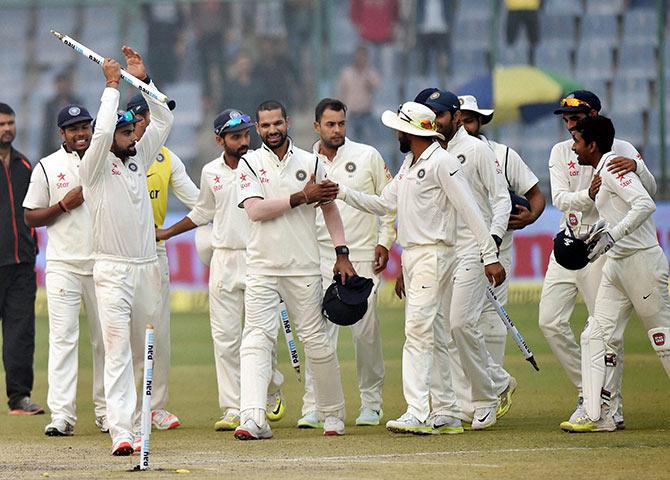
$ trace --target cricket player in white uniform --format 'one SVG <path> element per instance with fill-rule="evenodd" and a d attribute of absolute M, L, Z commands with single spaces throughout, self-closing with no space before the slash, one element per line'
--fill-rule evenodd
<path fill-rule="evenodd" d="M 250 222 L 245 212 L 238 207 L 237 195 L 238 165 L 241 157 L 249 151 L 250 130 L 254 125 L 249 116 L 233 109 L 228 109 L 219 114 L 214 121 L 215 142 L 224 149 L 222 155 L 205 165 L 201 173 L 201 189 L 196 204 L 188 215 L 169 228 L 157 231 L 157 239 L 164 240 L 213 221 L 211 240 L 213 251 L 210 263 L 209 290 L 210 319 L 216 368 L 219 406 L 223 414 L 215 424 L 215 431 L 233 431 L 240 423 L 240 347 L 244 314 L 244 298 L 246 270 L 246 248 L 250 226 Z M 269 390 L 266 415 L 270 421 L 280 420 L 285 411 L 280 389 L 284 377 L 276 368 L 276 354 Z"/>
<path fill-rule="evenodd" d="M 570 325 L 570 318 L 579 292 L 581 293 L 588 311 L 592 316 L 596 294 L 600 281 L 604 257 L 577 271 L 568 270 L 557 263 L 552 251 L 545 276 L 539 308 L 539 325 L 549 345 L 578 391 L 577 405 L 570 421 L 583 416 L 583 405 L 580 350 Z M 594 169 L 588 165 L 578 165 L 576 154 L 572 151 L 573 139 L 557 143 L 552 149 L 549 160 L 549 168 L 553 205 L 564 213 L 560 227 L 562 231 L 569 225 L 576 234 L 586 234 L 591 226 L 596 224 L 598 217 L 594 202 L 595 192 L 591 187 Z M 650 195 L 655 195 L 656 183 L 636 149 L 629 143 L 615 138 L 611 150 L 621 157 L 608 162 L 608 170 L 613 173 L 635 172 Z M 601 108 L 601 102 L 595 94 L 589 91 L 579 90 L 571 93 L 560 102 L 560 106 L 554 113 L 562 116 L 567 130 L 572 132 L 577 122 L 588 116 L 596 116 Z M 623 415 L 621 411 L 614 414 L 616 423 L 623 429 Z M 618 382 L 620 382 L 624 356 L 620 356 L 618 364 Z M 615 413 L 619 408 L 620 402 L 616 399 Z M 618 334 L 623 335 L 622 329 Z"/>
<path fill-rule="evenodd" d="M 368 309 L 363 318 L 350 327 L 353 339 L 361 404 L 360 412 L 355 425 L 364 426 L 378 425 L 382 416 L 382 392 L 384 377 L 384 366 L 379 319 L 377 313 L 377 291 L 380 280 L 379 274 L 384 270 L 388 261 L 388 253 L 395 238 L 395 215 L 387 215 L 380 217 L 363 212 L 338 201 L 337 203 L 347 236 L 350 259 L 358 275 L 374 279 L 374 288 L 368 300 Z M 378 151 L 370 146 L 352 141 L 346 137 L 346 107 L 340 100 L 325 98 L 316 106 L 314 128 L 321 138 L 313 145 L 313 151 L 320 160 L 329 179 L 340 184 L 359 191 L 379 195 L 392 177 Z M 323 284 L 324 292 L 333 281 L 332 268 L 335 258 L 329 234 L 321 214 L 317 212 L 317 222 Z M 317 428 L 319 424 L 316 414 L 310 364 L 306 363 L 305 394 L 303 398 L 303 417 L 297 421 L 300 428 Z M 333 348 L 337 349 L 338 325 L 328 322 Z"/>
<path fill-rule="evenodd" d="M 115 455 L 130 455 L 139 446 L 139 436 L 133 435 L 139 426 L 139 403 L 134 381 L 134 372 L 142 368 L 145 325 L 155 322 L 160 304 L 160 269 L 156 253 L 155 230 L 150 200 L 146 185 L 146 174 L 168 136 L 173 122 L 173 117 L 167 106 L 147 97 L 152 119 L 140 142 L 136 141 L 134 130 L 135 117 L 132 112 L 117 111 L 119 100 L 120 65 L 113 59 L 106 59 L 102 69 L 108 84 L 102 95 L 92 141 L 80 165 L 80 177 L 92 217 L 95 263 L 93 272 L 105 350 L 105 396 L 107 404 L 107 415 L 113 444 L 111 452 Z M 127 61 L 126 71 L 143 81 L 149 82 L 141 56 L 129 47 L 122 47 Z"/>
<path fill-rule="evenodd" d="M 509 281 L 512 272 L 513 246 L 512 232 L 524 228 L 537 220 L 545 209 L 545 198 L 540 188 L 538 179 L 515 150 L 506 145 L 488 139 L 482 132 L 482 127 L 491 121 L 495 110 L 479 108 L 476 97 L 469 95 L 459 96 L 462 124 L 468 133 L 488 144 L 496 156 L 497 164 L 503 172 L 507 187 L 511 194 L 522 195 L 527 201 L 530 208 L 513 202 L 507 230 L 502 238 L 499 250 L 499 258 L 506 271 L 510 274 L 502 284 L 495 287 L 494 292 L 503 305 L 507 304 Z M 480 326 L 486 342 L 486 346 L 492 358 L 494 372 L 492 373 L 499 399 L 496 415 L 498 419 L 505 415 L 509 410 L 513 394 L 517 386 L 517 380 L 499 369 L 503 369 L 507 330 L 491 303 L 486 300 L 480 320 Z"/>
<path fill-rule="evenodd" d="M 97 427 L 107 433 L 106 410 L 103 381 L 104 363 L 104 349 L 93 280 L 93 234 L 88 206 L 83 197 L 79 174 L 79 166 L 91 140 L 92 132 L 91 123 L 93 119 L 83 106 L 69 104 L 58 113 L 58 124 L 63 142 L 59 150 L 42 159 L 33 170 L 29 187 L 23 203 L 26 224 L 31 227 L 46 226 L 48 240 L 46 255 L 46 284 L 49 322 L 48 403 L 52 420 L 44 429 L 47 436 L 68 436 L 73 434 L 76 421 L 76 397 L 78 370 L 79 317 L 82 300 L 85 306 L 93 357 L 93 397 Z"/>
<path fill-rule="evenodd" d="M 161 270 L 161 304 L 155 325 L 155 344 L 153 384 L 151 399 L 152 423 L 155 428 L 162 430 L 174 429 L 181 425 L 180 419 L 166 409 L 168 398 L 168 384 L 170 365 L 170 283 L 168 259 L 164 242 L 160 240 L 157 244 L 157 253 Z M 170 185 L 176 197 L 188 208 L 193 208 L 198 197 L 199 190 L 187 174 L 185 166 L 179 157 L 164 145 L 147 172 L 147 185 L 152 206 L 154 223 L 157 228 L 163 227 L 168 205 L 168 188 Z M 126 104 L 126 109 L 133 112 L 140 120 L 135 125 L 135 133 L 139 142 L 151 121 L 148 105 L 141 94 L 137 94 Z"/>
<path fill-rule="evenodd" d="M 421 434 L 442 433 L 455 434 L 463 431 L 460 419 L 455 416 L 458 410 L 455 395 L 451 387 L 449 359 L 445 349 L 444 363 L 437 364 L 434 359 L 435 336 L 438 330 L 450 331 L 449 312 L 458 264 L 456 242 L 458 224 L 462 224 L 476 234 L 474 240 L 479 247 L 484 266 L 481 274 L 496 284 L 504 281 L 505 273 L 497 258 L 497 248 L 479 211 L 459 160 L 433 140 L 445 138 L 436 130 L 434 113 L 427 107 L 415 102 L 405 102 L 396 113 L 387 110 L 382 116 L 382 123 L 397 131 L 401 152 L 408 154 L 397 175 L 383 190 L 381 196 L 370 195 L 342 186 L 338 197 L 354 207 L 379 215 L 397 210 L 398 228 L 398 243 L 403 247 L 402 260 L 403 275 L 407 299 L 405 305 L 405 341 L 402 363 L 403 390 L 408 409 L 400 418 L 386 422 L 387 429 L 393 432 Z M 443 409 L 429 422 L 431 389 L 436 367 L 443 371 Z M 495 408 L 495 393 L 492 406 Z"/>
<path fill-rule="evenodd" d="M 267 101 L 258 106 L 256 128 L 263 142 L 262 148 L 243 156 L 238 169 L 238 202 L 252 220 L 246 253 L 247 275 L 245 298 L 245 323 L 240 351 L 241 365 L 241 424 L 235 431 L 235 437 L 242 440 L 271 438 L 272 432 L 266 420 L 266 394 L 272 375 L 272 353 L 279 323 L 277 314 L 280 298 L 284 300 L 299 337 L 303 342 L 306 358 L 311 362 L 317 413 L 323 422 L 324 435 L 344 435 L 344 399 L 337 356 L 328 336 L 326 320 L 320 311 L 323 297 L 315 208 L 310 203 L 319 203 L 337 255 L 333 271 L 339 273 L 343 283 L 356 273 L 349 260 L 341 218 L 336 204 L 332 202 L 337 194 L 337 185 L 324 186 L 325 171 L 316 156 L 298 148 L 288 138 L 288 121 L 284 107 L 276 101 Z"/>
<path fill-rule="evenodd" d="M 611 151 L 615 131 L 611 121 L 607 117 L 596 116 L 584 119 L 573 129 L 574 149 L 580 165 L 589 165 L 602 180 L 594 199 L 597 212 L 607 225 L 592 235 L 588 241 L 589 261 L 595 261 L 600 255 L 606 258 L 602 270 L 602 276 L 595 300 L 595 308 L 581 336 L 582 378 L 585 414 L 575 420 L 562 423 L 561 429 L 576 432 L 613 431 L 617 429 L 610 403 L 612 396 L 619 387 L 614 368 L 623 350 L 622 336 L 618 333 L 623 331 L 634 309 L 648 333 L 649 339 L 670 378 L 670 297 L 668 293 L 668 262 L 658 242 L 656 226 L 651 216 L 657 207 L 637 175 L 630 173 L 613 173 L 605 167 L 618 155 Z"/>
<path fill-rule="evenodd" d="M 445 330 L 438 324 L 436 329 L 434 365 L 441 366 L 449 364 L 447 347 L 457 371 L 462 369 L 463 375 L 451 375 L 451 382 L 457 398 L 458 412 L 456 416 L 471 424 L 472 429 L 485 429 L 495 424 L 498 401 L 496 382 L 492 377 L 492 360 L 486 349 L 486 344 L 478 321 L 484 306 L 486 282 L 475 235 L 464 223 L 463 218 L 459 217 L 457 232 L 457 264 L 449 316 L 450 330 Z M 439 143 L 451 154 L 459 160 L 474 196 L 476 203 L 489 230 L 489 234 L 499 248 L 507 226 L 511 205 L 510 198 L 494 153 L 485 143 L 469 135 L 461 124 L 460 102 L 457 96 L 449 91 L 435 90 L 424 100 L 420 97 L 428 92 L 424 90 L 418 95 L 418 100 L 435 112 L 437 129 L 445 138 Z M 445 386 L 449 379 L 442 368 L 434 368 L 431 389 L 433 416 L 448 415 L 451 410 L 450 399 Z M 497 381 L 506 385 L 511 380 L 504 370 L 506 377 Z"/>

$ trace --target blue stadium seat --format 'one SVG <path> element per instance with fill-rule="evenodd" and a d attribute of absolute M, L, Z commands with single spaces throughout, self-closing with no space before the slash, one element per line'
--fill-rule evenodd
<path fill-rule="evenodd" d="M 611 47 L 596 42 L 588 43 L 583 42 L 581 47 L 577 49 L 576 56 L 575 75 L 577 79 L 587 82 L 597 79 L 608 79 L 612 77 L 613 71 L 613 53 Z"/>
<path fill-rule="evenodd" d="M 579 15 L 583 14 L 582 0 L 553 0 L 544 2 L 543 8 L 546 12 L 550 12 L 554 14 L 569 15 Z"/>
<path fill-rule="evenodd" d="M 617 18 L 613 15 L 586 15 L 581 18 L 581 46 L 596 44 L 610 46 L 615 45 L 618 41 L 618 33 Z"/>
<path fill-rule="evenodd" d="M 649 81 L 645 79 L 615 77 L 612 86 L 612 100 L 610 110 L 613 116 L 641 113 L 649 108 L 650 104 L 650 88 Z"/>
<path fill-rule="evenodd" d="M 599 15 L 604 14 L 614 15 L 619 14 L 623 12 L 625 8 L 625 0 L 587 0 L 586 5 L 586 13 Z"/>
<path fill-rule="evenodd" d="M 619 56 L 617 77 L 633 78 L 654 79 L 657 74 L 656 69 L 657 61 L 656 48 L 652 45 L 633 45 L 623 44 L 619 50 Z"/>
<path fill-rule="evenodd" d="M 575 46 L 577 38 L 576 27 L 576 15 L 553 14 L 545 13 L 540 15 L 540 43 L 556 43 L 564 47 L 571 48 Z"/>
<path fill-rule="evenodd" d="M 483 49 L 454 49 L 450 60 L 452 70 L 462 71 L 466 72 L 469 77 L 473 77 L 481 74 L 485 74 L 489 72 L 488 57 L 488 51 Z"/>
<path fill-rule="evenodd" d="M 529 45 L 527 41 L 525 42 L 519 41 L 512 46 L 500 45 L 498 51 L 497 64 L 510 65 L 527 64 L 529 57 Z"/>
<path fill-rule="evenodd" d="M 657 45 L 658 41 L 657 34 L 657 25 L 658 19 L 655 8 L 640 8 L 636 9 L 628 9 L 623 17 L 623 43 L 628 44 Z"/>
<path fill-rule="evenodd" d="M 561 45 L 557 43 L 546 43 L 542 42 L 537 48 L 535 58 L 536 56 L 536 65 L 541 68 L 570 76 L 572 76 L 574 71 L 571 56 L 571 49 L 566 45 Z"/>
<path fill-rule="evenodd" d="M 631 143 L 639 150 L 645 142 L 644 133 L 644 127 L 641 109 L 636 112 L 614 112 L 610 119 L 613 121 L 616 132 L 616 137 L 627 141 Z"/>
<path fill-rule="evenodd" d="M 456 23 L 452 38 L 455 43 L 458 42 L 464 45 L 468 45 L 470 48 L 483 49 L 489 48 L 490 44 L 490 20 L 474 18 L 472 19 L 465 19 Z"/>

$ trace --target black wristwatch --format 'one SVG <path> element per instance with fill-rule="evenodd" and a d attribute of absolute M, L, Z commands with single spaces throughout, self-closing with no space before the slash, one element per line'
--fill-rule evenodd
<path fill-rule="evenodd" d="M 346 245 L 336 246 L 335 249 L 336 255 L 349 255 L 349 249 Z"/>

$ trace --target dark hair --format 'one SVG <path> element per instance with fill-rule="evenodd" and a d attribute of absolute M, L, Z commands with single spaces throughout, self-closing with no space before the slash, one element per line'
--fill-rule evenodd
<path fill-rule="evenodd" d="M 315 118 L 316 122 L 319 122 L 325 110 L 328 109 L 339 112 L 343 110 L 346 116 L 347 109 L 346 105 L 341 101 L 337 99 L 329 98 L 323 98 L 317 105 L 315 109 Z"/>
<path fill-rule="evenodd" d="M 15 116 L 15 112 L 14 111 L 8 104 L 0 102 L 0 114 L 13 115 Z"/>
<path fill-rule="evenodd" d="M 576 124 L 575 130 L 579 132 L 587 145 L 595 141 L 598 150 L 603 154 L 610 151 L 612 147 L 615 134 L 615 129 L 611 120 L 604 116 L 598 115 L 596 116 L 588 116 Z"/>
<path fill-rule="evenodd" d="M 283 119 L 287 119 L 286 109 L 283 104 L 278 101 L 274 100 L 268 100 L 263 102 L 257 107 L 256 112 L 256 121 L 259 121 L 259 113 L 262 111 L 270 111 L 280 109 Z"/>

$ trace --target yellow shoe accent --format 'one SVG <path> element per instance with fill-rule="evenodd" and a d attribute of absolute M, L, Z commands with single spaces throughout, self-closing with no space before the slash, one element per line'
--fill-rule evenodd
<path fill-rule="evenodd" d="M 270 395 L 266 404 L 266 417 L 269 421 L 274 422 L 278 421 L 283 418 L 286 409 L 281 395 L 281 391 L 279 391 L 274 394 Z"/>

